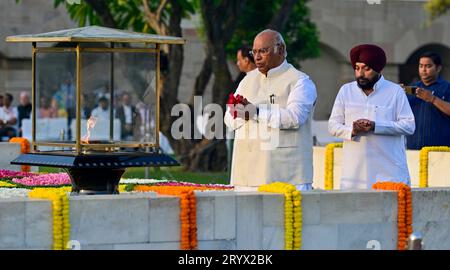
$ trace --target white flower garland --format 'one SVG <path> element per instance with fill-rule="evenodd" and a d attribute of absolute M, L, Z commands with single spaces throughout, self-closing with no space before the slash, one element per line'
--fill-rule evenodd
<path fill-rule="evenodd" d="M 26 198 L 28 197 L 28 193 L 32 190 L 20 188 L 0 188 L 0 199 L 13 198 Z"/>
<path fill-rule="evenodd" d="M 159 183 L 168 182 L 168 180 L 164 180 L 148 179 L 127 178 L 123 178 L 120 180 L 120 184 L 150 184 Z"/>

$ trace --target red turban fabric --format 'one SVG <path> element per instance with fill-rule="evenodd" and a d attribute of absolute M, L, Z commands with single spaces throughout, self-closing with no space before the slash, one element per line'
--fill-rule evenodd
<path fill-rule="evenodd" d="M 369 44 L 363 44 L 355 47 L 351 49 L 350 54 L 351 63 L 354 70 L 356 67 L 356 62 L 364 63 L 377 72 L 380 73 L 383 68 L 385 67 L 386 63 L 386 57 L 385 53 L 382 48 L 375 45 Z"/>

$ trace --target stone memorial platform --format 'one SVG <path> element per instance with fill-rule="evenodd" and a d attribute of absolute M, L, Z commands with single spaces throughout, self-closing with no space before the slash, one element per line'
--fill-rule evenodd
<path fill-rule="evenodd" d="M 179 198 L 174 196 L 164 196 L 153 193 L 130 193 L 115 195 L 70 196 L 70 239 L 83 250 L 100 249 L 110 250 L 115 249 L 180 249 L 180 216 Z M 303 215 L 302 230 L 302 249 L 367 249 L 368 244 L 377 241 L 381 249 L 396 250 L 397 234 L 397 193 L 389 191 L 311 191 L 302 193 L 302 211 Z M 197 205 L 197 225 L 198 249 L 227 250 L 275 250 L 284 249 L 284 196 L 279 194 L 245 191 L 196 191 Z M 52 210 L 50 201 L 37 199 L 17 198 L 17 199 L 0 199 L 0 249 L 52 249 Z M 423 234 L 426 249 L 450 249 L 450 188 L 428 188 L 426 189 L 413 189 L 413 229 Z"/>

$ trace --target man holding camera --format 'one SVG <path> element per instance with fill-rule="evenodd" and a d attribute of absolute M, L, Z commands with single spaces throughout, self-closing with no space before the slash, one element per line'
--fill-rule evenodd
<path fill-rule="evenodd" d="M 415 117 L 415 121 L 416 129 L 413 135 L 407 137 L 407 149 L 420 149 L 425 146 L 450 146 L 450 84 L 439 76 L 442 66 L 441 56 L 434 52 L 426 52 L 420 56 L 418 69 L 420 78 L 420 81 L 415 84 L 416 88 L 412 95 L 407 95 L 409 103 Z"/>

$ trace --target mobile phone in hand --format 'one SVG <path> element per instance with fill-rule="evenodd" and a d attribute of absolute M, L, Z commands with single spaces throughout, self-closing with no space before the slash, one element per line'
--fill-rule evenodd
<path fill-rule="evenodd" d="M 417 86 L 403 86 L 403 88 L 405 92 L 406 93 L 412 95 L 416 95 L 417 88 L 420 88 Z"/>

